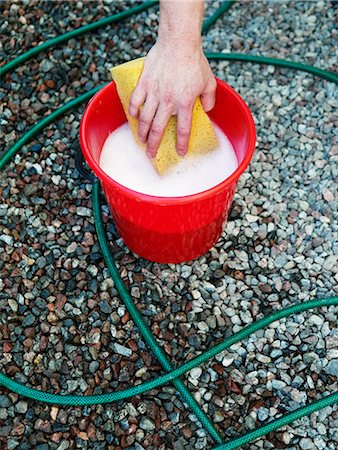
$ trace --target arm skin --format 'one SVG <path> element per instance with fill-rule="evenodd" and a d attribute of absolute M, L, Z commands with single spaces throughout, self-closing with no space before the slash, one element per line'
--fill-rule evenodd
<path fill-rule="evenodd" d="M 135 118 L 139 118 L 139 127 L 138 131 L 141 142 L 147 143 L 147 155 L 151 158 L 155 157 L 158 148 L 168 121 L 172 115 L 177 115 L 177 153 L 183 157 L 187 152 L 191 128 L 192 110 L 196 99 L 199 95 L 205 111 L 210 111 L 213 107 L 215 102 L 216 82 L 202 48 L 201 27 L 204 5 L 203 0 L 160 0 L 160 21 L 157 41 L 146 57 L 142 74 L 130 100 L 129 113 Z"/>

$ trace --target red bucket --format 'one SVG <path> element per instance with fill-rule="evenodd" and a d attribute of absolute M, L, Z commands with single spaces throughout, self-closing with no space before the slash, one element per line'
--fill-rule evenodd
<path fill-rule="evenodd" d="M 254 121 L 248 107 L 239 95 L 223 81 L 217 79 L 216 105 L 208 115 L 223 130 L 233 145 L 239 164 L 235 172 L 223 182 L 212 188 L 197 194 L 179 197 L 160 197 L 143 194 L 123 186 L 115 181 L 99 168 L 99 160 L 102 147 L 109 134 L 124 123 L 126 119 L 114 82 L 107 84 L 89 102 L 82 118 L 80 129 L 80 141 L 82 150 L 86 160 L 93 171 L 100 180 L 118 231 L 125 242 L 132 251 L 145 258 L 160 263 L 179 263 L 196 258 L 206 252 L 217 242 L 227 218 L 238 180 L 247 167 L 253 155 L 256 137 Z"/>

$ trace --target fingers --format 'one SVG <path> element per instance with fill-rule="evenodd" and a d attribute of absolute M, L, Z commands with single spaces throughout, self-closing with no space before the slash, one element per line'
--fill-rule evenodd
<path fill-rule="evenodd" d="M 160 103 L 150 128 L 148 136 L 147 144 L 146 153 L 149 158 L 153 158 L 155 157 L 163 135 L 164 131 L 169 120 L 172 114 L 172 110 L 168 108 L 162 103 Z"/>
<path fill-rule="evenodd" d="M 150 128 L 158 107 L 158 101 L 156 97 L 149 92 L 144 105 L 144 106 L 139 115 L 138 133 L 140 141 L 146 144 L 149 131 Z"/>
<path fill-rule="evenodd" d="M 146 98 L 146 91 L 142 84 L 139 82 L 132 94 L 129 106 L 129 113 L 133 118 L 137 119 L 139 115 L 139 111 Z"/>
<path fill-rule="evenodd" d="M 215 104 L 216 90 L 216 88 L 217 84 L 215 79 L 213 78 L 211 82 L 210 81 L 203 93 L 201 94 L 200 99 L 205 112 L 212 110 Z"/>
<path fill-rule="evenodd" d="M 176 148 L 178 155 L 183 156 L 188 152 L 188 147 L 191 130 L 192 116 L 192 106 L 188 105 L 183 108 L 179 109 L 177 117 L 177 137 Z"/>

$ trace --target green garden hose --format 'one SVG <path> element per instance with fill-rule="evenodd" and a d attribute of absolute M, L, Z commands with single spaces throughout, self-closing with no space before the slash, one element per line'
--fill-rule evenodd
<path fill-rule="evenodd" d="M 107 267 L 117 289 L 132 318 L 149 347 L 166 371 L 165 375 L 130 388 L 106 394 L 86 396 L 66 395 L 51 394 L 33 389 L 19 383 L 0 373 L 0 384 L 12 391 L 35 400 L 47 403 L 72 406 L 90 405 L 117 401 L 131 397 L 172 382 L 210 435 L 219 444 L 213 450 L 228 450 L 240 447 L 266 434 L 290 423 L 295 420 L 338 402 L 338 393 L 332 394 L 271 422 L 228 443 L 222 443 L 222 437 L 198 404 L 183 382 L 179 378 L 193 368 L 205 362 L 230 346 L 246 338 L 251 334 L 282 318 L 313 308 L 332 305 L 338 305 L 338 297 L 317 299 L 294 305 L 278 311 L 251 324 L 195 358 L 177 368 L 173 369 L 165 354 L 157 342 L 133 301 L 119 274 L 105 234 L 100 210 L 99 191 L 99 184 L 97 180 L 93 183 L 93 191 L 92 195 L 94 219 L 99 242 Z M 42 51 L 73 37 L 95 30 L 109 23 L 116 22 L 148 8 L 158 2 L 150 1 L 131 9 L 57 37 L 29 51 L 15 59 L 0 69 L 0 76 Z M 0 157 L 0 171 L 22 147 L 41 131 L 59 117 L 83 102 L 88 100 L 103 86 L 99 86 L 69 102 L 65 104 L 41 120 L 27 132 L 11 147 Z M 208 59 L 246 61 L 262 64 L 268 64 L 300 70 L 307 72 L 338 84 L 338 76 L 328 71 L 311 66 L 290 61 L 251 55 L 214 53 L 207 53 Z M 229 8 L 232 2 L 224 2 L 209 20 L 205 21 L 203 25 L 203 32 L 207 31 L 217 18 Z"/>

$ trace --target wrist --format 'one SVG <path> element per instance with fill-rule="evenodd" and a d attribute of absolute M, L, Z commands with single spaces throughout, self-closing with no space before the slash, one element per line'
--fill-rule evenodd
<path fill-rule="evenodd" d="M 158 36 L 158 40 L 162 47 L 174 48 L 178 50 L 184 51 L 185 49 L 190 52 L 200 49 L 202 45 L 201 31 L 201 27 L 203 15 L 203 0 L 186 1 L 178 0 L 160 0 L 160 20 Z"/>

